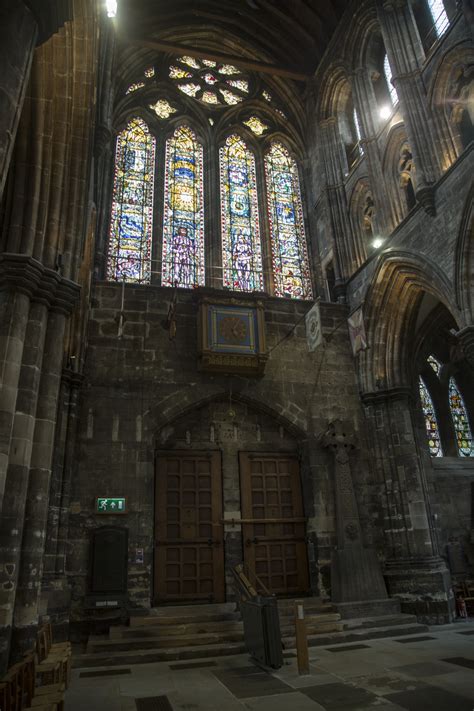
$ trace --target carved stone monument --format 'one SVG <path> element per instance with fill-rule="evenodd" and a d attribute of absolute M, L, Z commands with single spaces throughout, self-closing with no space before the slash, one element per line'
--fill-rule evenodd
<path fill-rule="evenodd" d="M 352 478 L 350 458 L 350 452 L 356 449 L 357 443 L 356 435 L 351 425 L 336 420 L 330 423 L 322 438 L 322 444 L 332 452 L 334 459 L 334 473 L 336 508 L 337 546 L 332 555 L 331 565 L 332 601 L 338 603 L 387 599 L 387 593 L 380 565 L 375 551 L 363 546 L 359 516 Z"/>

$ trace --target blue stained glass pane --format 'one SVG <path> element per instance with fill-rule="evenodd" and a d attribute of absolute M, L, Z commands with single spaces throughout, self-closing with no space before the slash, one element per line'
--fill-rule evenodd
<path fill-rule="evenodd" d="M 297 166 L 294 160 L 282 144 L 274 142 L 265 157 L 265 166 L 267 193 L 267 202 L 270 226 L 272 249 L 273 275 L 276 296 L 303 299 L 312 299 L 312 294 L 309 265 Z"/>
<path fill-rule="evenodd" d="M 204 245 L 203 171 L 203 150 L 192 130 L 185 126 L 180 126 L 166 144 L 164 214 L 162 272 L 162 284 L 166 286 L 177 286 L 187 288 L 193 288 L 205 284 Z"/>
<path fill-rule="evenodd" d="M 220 148 L 221 229 L 222 233 L 223 286 L 235 290 L 248 291 L 263 290 L 263 282 L 261 248 L 255 166 L 255 159 L 240 136 L 234 134 L 228 137 L 224 146 Z"/>
<path fill-rule="evenodd" d="M 451 413 L 456 434 L 457 444 L 459 455 L 465 457 L 469 457 L 474 456 L 474 447 L 472 435 L 464 402 L 459 390 L 453 377 L 449 379 L 449 397 Z"/>
<path fill-rule="evenodd" d="M 145 283 L 150 282 L 151 245 L 153 213 L 153 196 L 155 149 L 155 140 L 144 121 L 139 118 L 133 118 L 118 136 L 116 146 L 114 183 L 108 248 L 107 269 L 107 278 L 111 280 L 124 280 L 128 282 Z"/>
<path fill-rule="evenodd" d="M 424 416 L 430 453 L 432 457 L 443 457 L 437 421 L 432 400 L 426 387 L 420 376 L 419 381 L 419 386 L 420 398 Z"/>

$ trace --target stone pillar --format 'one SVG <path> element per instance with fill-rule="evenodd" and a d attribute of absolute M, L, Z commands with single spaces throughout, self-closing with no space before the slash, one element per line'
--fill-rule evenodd
<path fill-rule="evenodd" d="M 374 233 L 383 237 L 390 235 L 397 223 L 396 218 L 391 209 L 391 201 L 386 199 L 390 193 L 390 189 L 386 184 L 385 177 L 382 167 L 382 162 L 377 139 L 380 128 L 379 111 L 368 69 L 364 67 L 359 67 L 352 76 L 352 81 L 354 101 L 359 118 L 362 137 L 361 142 L 369 168 L 370 185 L 374 198 L 375 205 L 374 226 Z"/>
<path fill-rule="evenodd" d="M 421 72 L 424 59 L 424 53 L 410 2 L 409 0 L 377 0 L 377 11 L 385 45 L 393 74 L 393 82 L 396 87 L 416 168 L 417 197 L 429 214 L 434 214 L 435 208 L 432 186 L 440 178 L 442 171 L 441 163 L 443 148 L 437 134 L 435 122 L 430 109 Z"/>
<path fill-rule="evenodd" d="M 399 598 L 403 612 L 417 615 L 420 620 L 432 623 L 451 621 L 454 614 L 454 602 L 449 571 L 439 554 L 430 508 L 426 479 L 415 435 L 413 405 L 410 388 L 401 388 L 367 393 L 362 396 L 368 423 L 368 432 L 371 437 L 371 447 L 379 485 L 381 509 L 389 554 L 385 567 L 385 576 L 390 596 Z"/>
<path fill-rule="evenodd" d="M 474 325 L 470 325 L 460 330 L 457 334 L 457 338 L 458 338 L 462 348 L 465 357 L 469 364 L 474 368 Z"/>
<path fill-rule="evenodd" d="M 350 452 L 356 448 L 356 436 L 350 424 L 336 420 L 330 424 L 322 439 L 323 446 L 329 449 L 334 457 L 334 476 L 336 507 L 337 548 L 333 552 L 331 564 L 331 574 L 332 602 L 343 603 L 370 600 L 379 600 L 387 598 L 387 594 L 379 563 L 375 551 L 364 548 L 358 510 L 351 473 Z"/>
<path fill-rule="evenodd" d="M 2 196 L 22 107 L 38 33 L 37 23 L 31 11 L 22 0 L 3 0 L 0 10 L 0 74 L 2 78 L 2 84 L 0 88 L 0 201 Z"/>
<path fill-rule="evenodd" d="M 326 188 L 328 204 L 331 217 L 333 243 L 334 247 L 334 265 L 336 273 L 336 291 L 344 292 L 344 284 L 348 278 L 359 265 L 355 249 L 348 216 L 348 208 L 344 183 L 346 163 L 338 128 L 336 116 L 320 122 L 320 132 L 322 139 L 322 143 L 326 176 Z"/>
<path fill-rule="evenodd" d="M 42 276 L 42 266 L 30 258 L 20 255 L 2 254 L 0 258 L 0 371 L 2 375 L 0 383 L 0 512 L 1 512 L 8 466 L 11 439 L 17 392 L 30 305 L 30 299 L 37 287 Z"/>
<path fill-rule="evenodd" d="M 55 454 L 50 491 L 43 574 L 41 609 L 46 611 L 55 628 L 55 635 L 67 638 L 70 596 L 65 576 L 65 566 L 69 516 L 70 493 L 75 462 L 75 449 L 77 426 L 79 393 L 84 376 L 66 368 L 62 375 L 58 411 L 58 423 L 56 429 Z"/>
<path fill-rule="evenodd" d="M 46 332 L 43 361 L 36 413 L 23 531 L 21 558 L 15 602 L 12 633 L 11 658 L 15 659 L 34 643 L 39 616 L 39 607 L 49 501 L 50 482 L 59 391 L 64 351 L 64 336 L 68 313 L 77 296 L 77 286 L 63 279 L 58 288 L 56 298 L 49 315 Z"/>
<path fill-rule="evenodd" d="M 23 524 L 28 485 L 28 480 L 40 380 L 48 305 L 42 300 L 31 304 L 25 334 L 17 396 L 15 400 L 15 407 L 9 451 L 9 457 L 5 488 L 4 509 L 0 518 L 0 557 L 4 566 L 0 569 L 0 657 L 1 663 L 0 676 L 8 665 L 9 647 L 21 552 Z"/>

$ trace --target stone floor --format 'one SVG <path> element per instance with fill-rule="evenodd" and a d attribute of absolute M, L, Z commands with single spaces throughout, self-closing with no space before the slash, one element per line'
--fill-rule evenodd
<path fill-rule="evenodd" d="M 71 684 L 66 696 L 66 711 L 363 711 L 370 709 L 378 711 L 407 709 L 411 711 L 474 711 L 474 619 L 440 627 L 432 627 L 428 633 L 419 636 L 370 640 L 363 644 L 338 646 L 310 649 L 311 675 L 298 677 L 295 658 L 289 657 L 281 669 L 270 674 L 253 664 L 247 655 L 243 655 L 196 661 L 138 665 L 127 667 L 74 670 Z"/>

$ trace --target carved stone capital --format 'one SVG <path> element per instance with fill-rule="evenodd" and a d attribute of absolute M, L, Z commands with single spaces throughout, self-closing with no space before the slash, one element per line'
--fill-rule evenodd
<path fill-rule="evenodd" d="M 420 203 L 423 207 L 426 213 L 431 216 L 436 216 L 436 211 L 435 190 L 433 186 L 425 186 L 416 191 L 416 198 Z"/>
<path fill-rule="evenodd" d="M 7 253 L 3 253 L 0 257 L 0 289 L 20 292 L 25 294 L 30 297 L 35 293 L 41 281 L 43 275 L 44 269 L 40 262 L 27 255 Z"/>

